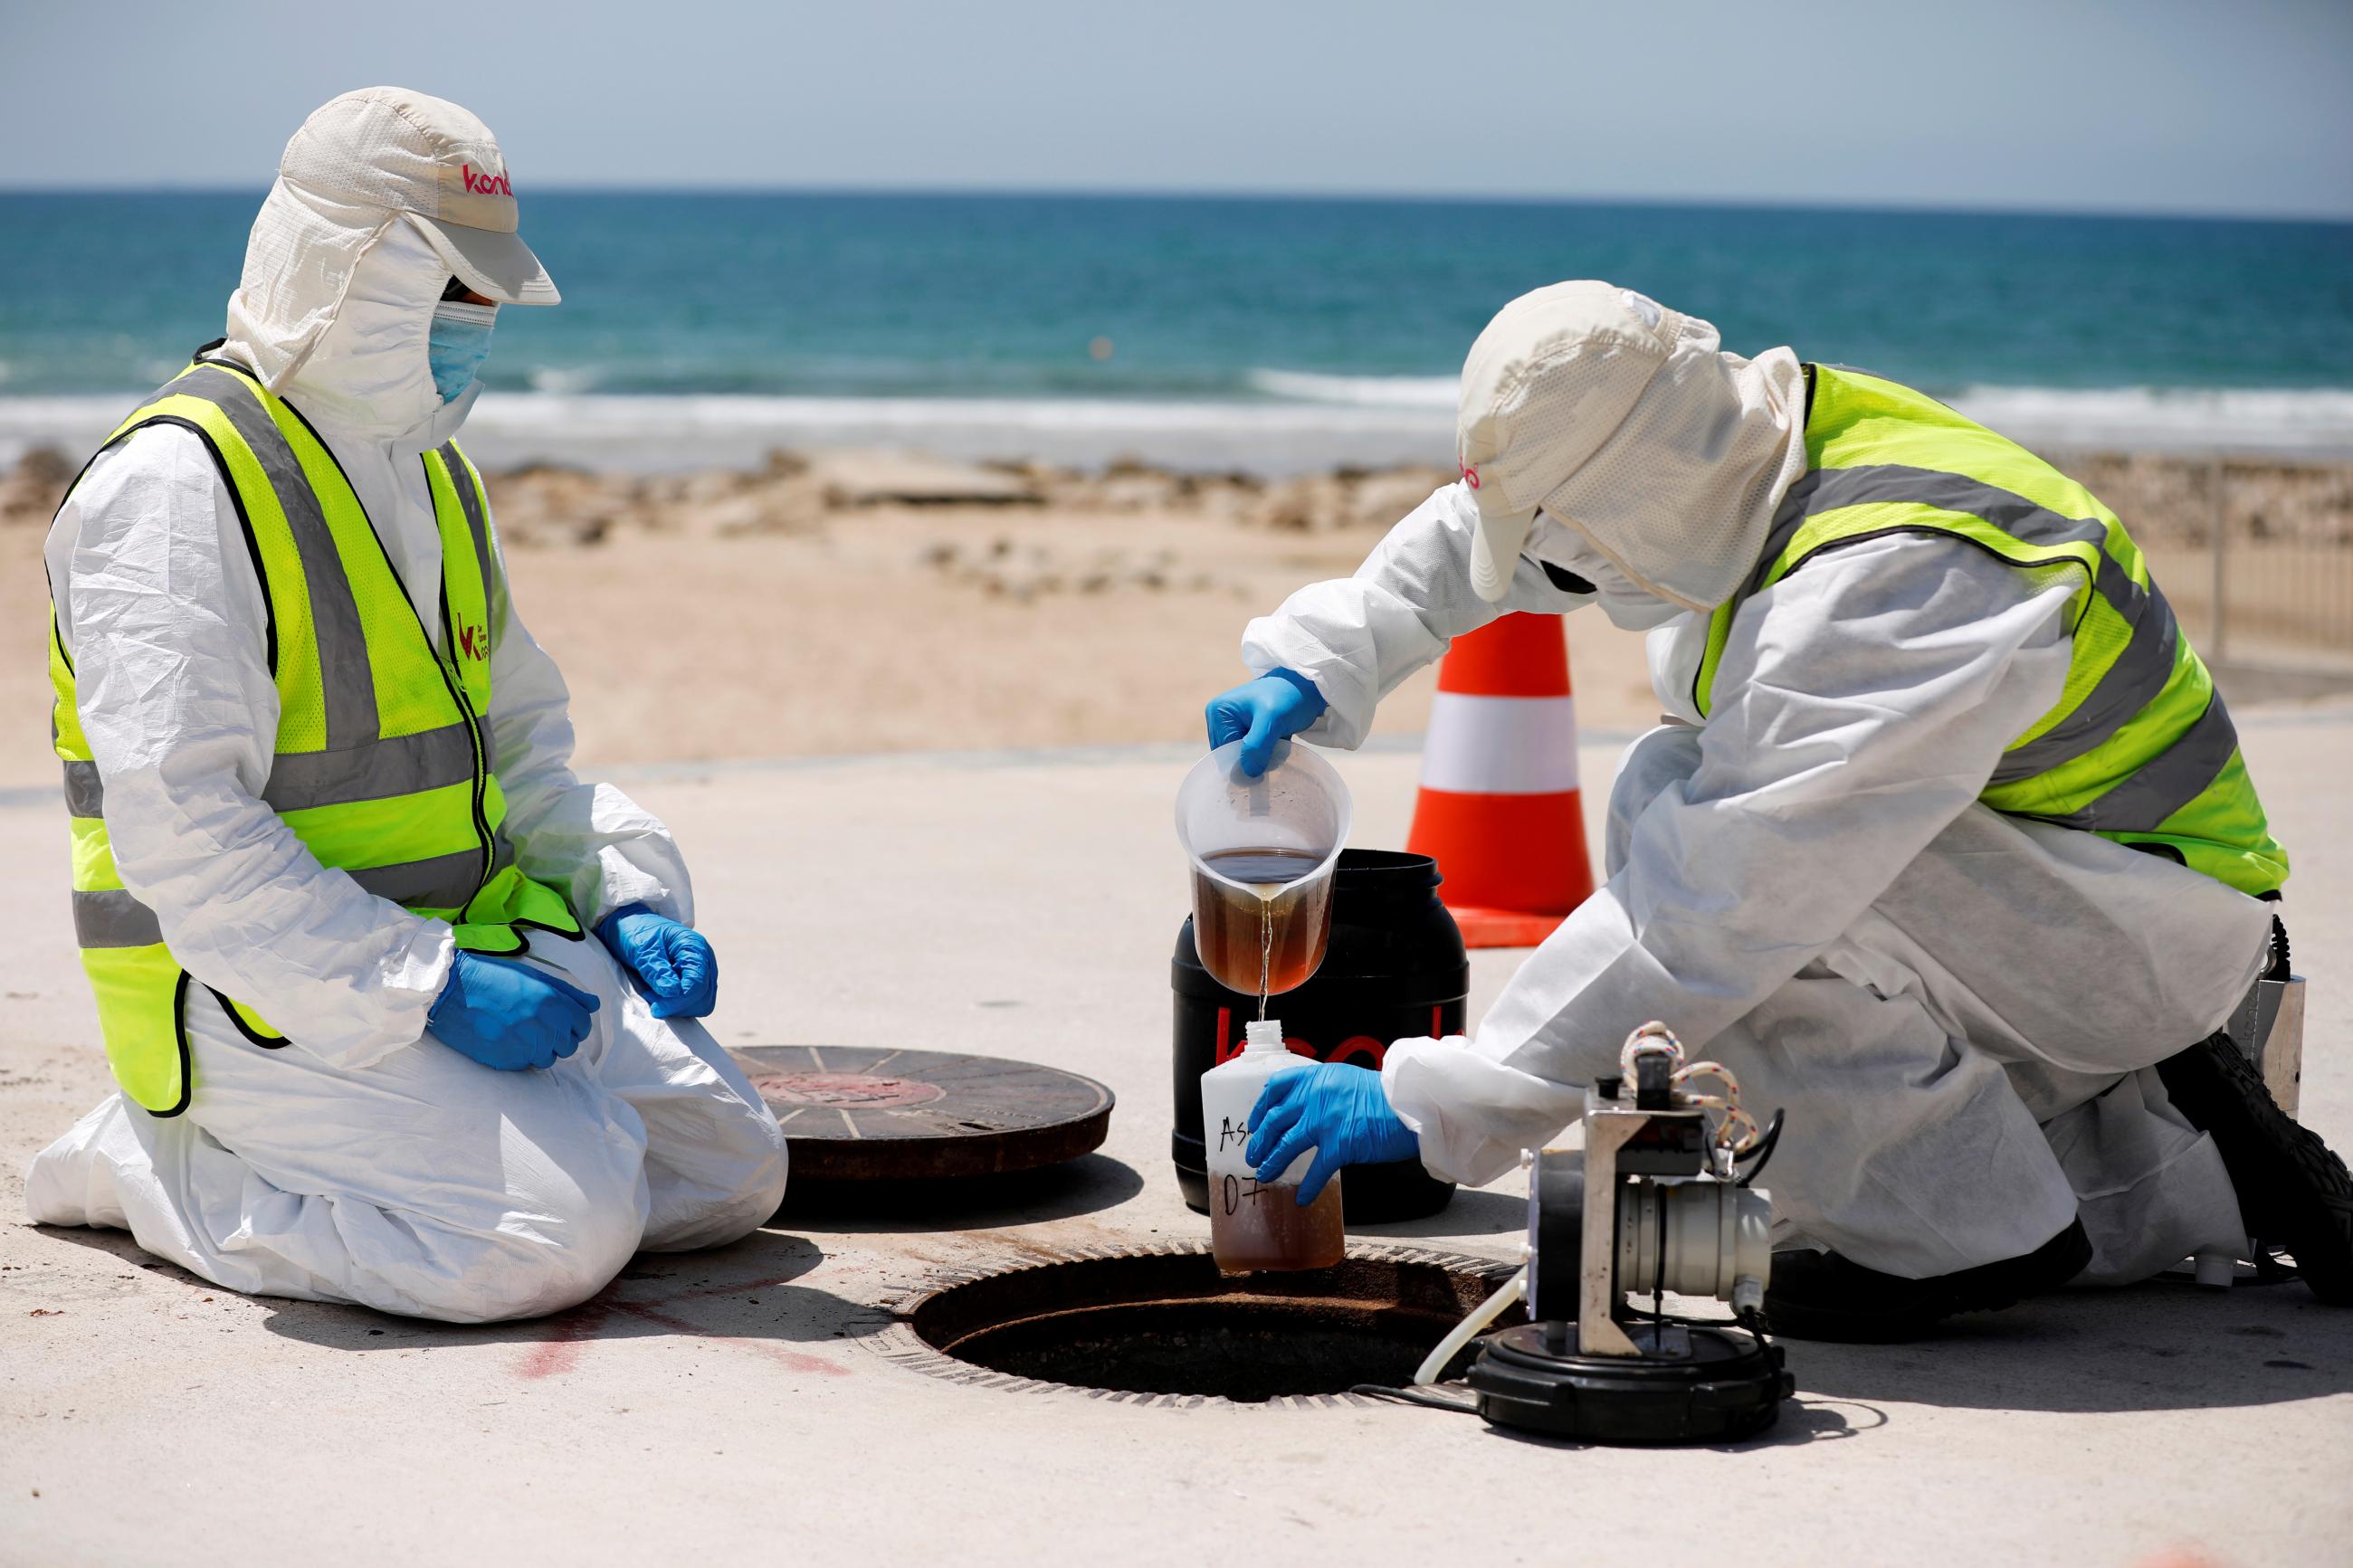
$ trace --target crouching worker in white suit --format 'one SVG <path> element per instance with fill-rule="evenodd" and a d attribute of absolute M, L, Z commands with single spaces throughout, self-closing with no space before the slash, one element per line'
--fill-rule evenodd
<path fill-rule="evenodd" d="M 72 827 L 75 925 L 119 1089 L 30 1164 L 26 1205 L 36 1223 L 128 1228 L 143 1248 L 227 1288 L 463 1322 L 526 1317 L 573 1306 L 605 1287 L 637 1249 L 690 1249 L 740 1238 L 776 1211 L 786 1175 L 777 1122 L 702 1026 L 717 981 L 680 854 L 663 825 L 614 789 L 574 777 L 565 683 L 516 616 L 480 478 L 455 444 L 500 305 L 554 305 L 558 292 L 522 240 L 506 164 L 488 128 L 459 106 L 396 89 L 338 97 L 295 133 L 255 226 L 226 335 L 127 419 L 75 482 L 48 537 L 56 731 Z"/>
<path fill-rule="evenodd" d="M 2268 965 L 2287 855 L 2272 837 L 2225 708 L 2121 522 L 2092 495 L 2031 454 L 1904 385 L 1772 350 L 1754 360 L 1723 352 L 1713 326 L 1598 281 L 1543 289 L 1505 307 L 1472 347 L 1461 379 L 1461 479 L 1399 523 L 1353 579 L 1308 586 L 1245 633 L 1244 659 L 1261 677 L 1210 704 L 1211 743 L 1239 737 L 1254 772 L 1283 734 L 1355 746 L 1382 694 L 1504 610 L 1561 614 L 1595 602 L 1617 626 L 1647 630 L 1659 700 L 1678 721 L 1630 749 L 1610 799 L 1607 883 L 1534 952 L 1471 1037 L 1398 1042 L 1379 1071 L 1325 1063 L 1271 1080 L 1249 1153 L 1264 1179 L 1314 1145 L 1329 1163 L 1419 1156 L 1443 1177 L 1487 1183 L 1577 1115 L 1581 1086 L 1614 1071 L 1628 1032 L 1654 1017 L 1737 1074 L 1749 1105 L 1788 1113 L 1770 1176 L 1780 1232 L 1765 1314 L 1780 1332 L 1820 1339 L 1894 1340 L 2068 1282 L 2127 1283 L 2207 1250 L 2233 1256 L 2250 1234 L 2285 1244 L 2323 1300 L 2353 1303 L 2353 1182 L 2319 1139 L 2284 1115 L 2222 1026 Z"/>

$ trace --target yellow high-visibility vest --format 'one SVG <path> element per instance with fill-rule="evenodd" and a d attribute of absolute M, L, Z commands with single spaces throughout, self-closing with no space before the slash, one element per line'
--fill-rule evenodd
<path fill-rule="evenodd" d="M 461 948 L 496 954 L 522 951 L 527 927 L 579 936 L 581 926 L 562 893 L 522 874 L 501 828 L 507 808 L 489 752 L 491 532 L 479 475 L 453 442 L 422 455 L 443 550 L 442 650 L 438 656 L 339 462 L 302 416 L 237 364 L 200 353 L 195 363 L 117 427 L 101 452 L 144 427 L 172 424 L 204 441 L 235 503 L 269 605 L 269 658 L 281 707 L 265 801 L 325 867 L 344 870 L 370 892 L 453 925 Z M 94 988 L 110 1065 L 127 1097 L 159 1116 L 185 1110 L 194 1091 L 184 1022 L 189 977 L 165 944 L 155 915 L 122 888 L 103 821 L 103 784 L 79 718 L 73 665 L 53 610 L 50 657 L 56 750 L 62 761 L 72 840 L 72 909 L 83 965 Z M 243 1002 L 221 995 L 224 1009 L 253 1040 L 274 1047 L 284 1039 Z"/>
<path fill-rule="evenodd" d="M 1747 602 L 1827 550 L 1892 533 L 1924 533 L 1967 541 L 2041 582 L 2070 579 L 2071 667 L 2059 701 L 2010 743 L 1978 799 L 1995 811 L 2077 828 L 2164 854 L 2251 896 L 2275 893 L 2288 876 L 2287 855 L 2271 834 L 2223 702 L 2120 520 L 2084 489 L 2031 453 L 1911 388 L 1856 371 L 1809 364 L 1808 468 L 1779 507 L 1757 568 L 1715 615 L 1693 694 L 1703 715 L 1712 708 L 1714 680 L 1735 619 Z"/>

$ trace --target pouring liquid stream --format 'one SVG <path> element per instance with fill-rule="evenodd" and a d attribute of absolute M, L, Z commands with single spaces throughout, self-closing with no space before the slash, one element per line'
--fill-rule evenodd
<path fill-rule="evenodd" d="M 1257 888 L 1261 900 L 1261 957 L 1259 993 L 1258 1020 L 1263 1021 L 1267 1019 L 1270 996 L 1269 984 L 1271 958 L 1273 922 L 1271 896 L 1264 886 Z"/>
<path fill-rule="evenodd" d="M 1267 1017 L 1270 997 L 1303 984 L 1320 962 L 1327 931 L 1322 916 L 1330 893 L 1327 880 L 1314 898 L 1288 894 L 1288 889 L 1320 867 L 1324 857 L 1309 851 L 1278 848 L 1242 848 L 1212 853 L 1203 858 L 1204 864 L 1226 881 L 1195 871 L 1196 940 L 1203 961 L 1214 974 L 1248 973 L 1250 948 L 1257 948 L 1259 1019 Z"/>

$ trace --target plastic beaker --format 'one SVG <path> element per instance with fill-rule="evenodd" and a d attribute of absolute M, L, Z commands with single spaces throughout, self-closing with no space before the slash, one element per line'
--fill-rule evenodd
<path fill-rule="evenodd" d="M 1203 966 L 1221 985 L 1262 998 L 1293 989 L 1311 978 L 1323 960 L 1330 934 L 1334 868 L 1349 829 L 1353 805 L 1345 784 L 1330 763 L 1305 745 L 1283 742 L 1265 773 L 1254 780 L 1240 772 L 1240 741 L 1215 748 L 1188 772 L 1178 791 L 1176 813 L 1177 837 L 1192 865 L 1195 943 Z"/>

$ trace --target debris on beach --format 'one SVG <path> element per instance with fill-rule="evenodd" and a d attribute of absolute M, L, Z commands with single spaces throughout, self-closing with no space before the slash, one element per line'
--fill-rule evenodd
<path fill-rule="evenodd" d="M 53 516 L 76 472 L 73 463 L 55 447 L 41 446 L 26 451 L 11 472 L 0 479 L 0 526 L 35 522 L 46 525 Z"/>
<path fill-rule="evenodd" d="M 1114 546 L 1082 552 L 1060 551 L 1044 544 L 1018 545 L 1002 534 L 986 542 L 934 541 L 918 552 L 918 563 L 956 584 L 973 586 L 989 595 L 1021 603 L 1061 594 L 1093 595 L 1127 590 L 1205 592 L 1218 586 L 1218 579 L 1208 571 L 1184 570 L 1175 551 L 1130 552 Z"/>
<path fill-rule="evenodd" d="M 1350 467 L 1271 480 L 1242 472 L 1187 472 L 1125 458 L 1092 472 L 1037 460 L 966 462 L 911 452 L 839 448 L 806 453 L 775 450 L 758 468 L 660 473 L 605 472 L 546 462 L 486 471 L 501 539 L 515 547 L 592 547 L 622 531 L 723 538 L 819 534 L 835 519 L 892 509 L 1158 516 L 1311 535 L 1384 531 L 1453 478 L 1446 469 L 1417 465 L 1374 468 Z M 2226 527 L 2234 539 L 2353 548 L 2353 464 L 2241 457 L 2222 460 Z M 2203 544 L 2211 539 L 2216 466 L 2202 456 L 2089 452 L 2046 455 L 2118 511 L 2143 543 Z M 49 521 L 78 469 L 62 450 L 36 446 L 0 476 L 0 526 Z"/>

